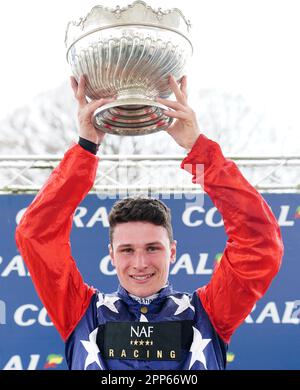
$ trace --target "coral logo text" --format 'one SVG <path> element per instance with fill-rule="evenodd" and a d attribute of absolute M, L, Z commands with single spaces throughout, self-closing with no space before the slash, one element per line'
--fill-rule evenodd
<path fill-rule="evenodd" d="M 36 370 L 40 359 L 40 355 L 38 354 L 32 354 L 29 356 L 25 356 L 15 355 L 11 356 L 4 366 L 2 370 Z"/>

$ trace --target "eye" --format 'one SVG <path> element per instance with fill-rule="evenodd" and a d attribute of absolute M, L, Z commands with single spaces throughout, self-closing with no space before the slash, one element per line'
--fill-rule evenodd
<path fill-rule="evenodd" d="M 120 251 L 123 253 L 132 253 L 133 251 L 133 249 L 131 248 L 124 248 Z"/>
<path fill-rule="evenodd" d="M 147 249 L 148 252 L 154 252 L 159 250 L 160 248 L 156 246 L 149 246 Z"/>

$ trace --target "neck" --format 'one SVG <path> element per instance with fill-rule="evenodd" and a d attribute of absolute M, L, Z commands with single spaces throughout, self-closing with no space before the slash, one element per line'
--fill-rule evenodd
<path fill-rule="evenodd" d="M 146 305 L 151 303 L 159 294 L 158 292 L 147 297 L 139 297 L 132 294 L 129 294 L 130 297 L 139 303 L 142 304 Z"/>

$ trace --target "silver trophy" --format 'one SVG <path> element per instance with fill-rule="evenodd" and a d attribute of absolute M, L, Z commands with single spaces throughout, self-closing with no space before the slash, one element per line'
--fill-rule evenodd
<path fill-rule="evenodd" d="M 156 97 L 167 98 L 172 94 L 168 84 L 168 77 L 172 74 L 176 80 L 180 80 L 184 73 L 184 69 L 188 60 L 192 54 L 193 48 L 189 38 L 191 26 L 179 9 L 165 10 L 156 10 L 139 0 L 123 8 L 118 7 L 111 9 L 100 5 L 93 7 L 86 17 L 82 18 L 77 22 L 69 22 L 66 33 L 65 42 L 67 49 L 67 60 L 76 79 L 84 74 L 86 78 L 86 94 L 88 98 L 93 99 L 116 96 L 116 100 L 97 109 L 93 116 L 93 121 L 96 128 L 108 133 L 120 135 L 143 135 L 167 129 L 172 122 L 172 118 L 167 117 L 164 113 L 166 107 L 156 102 Z"/>

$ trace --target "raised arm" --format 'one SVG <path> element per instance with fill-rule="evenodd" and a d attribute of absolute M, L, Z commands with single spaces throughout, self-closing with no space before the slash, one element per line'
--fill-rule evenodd
<path fill-rule="evenodd" d="M 72 223 L 72 217 L 75 209 L 88 192 L 93 184 L 98 162 L 98 158 L 78 145 L 74 145 L 66 153 L 59 166 L 55 169 L 26 212 L 16 230 L 16 242 L 22 256 L 28 268 L 38 294 L 54 324 L 64 340 L 68 337 L 87 308 L 93 292 L 91 288 L 85 285 L 72 257 L 69 239 Z"/>
<path fill-rule="evenodd" d="M 193 176 L 193 182 L 202 182 L 202 178 L 196 176 L 196 164 L 204 164 L 204 188 L 223 217 L 225 229 L 228 239 L 221 261 L 214 271 L 213 275 L 209 283 L 198 291 L 199 296 L 216 330 L 225 342 L 229 342 L 231 335 L 251 311 L 255 303 L 266 291 L 279 269 L 283 252 L 283 248 L 280 231 L 276 220 L 269 207 L 262 197 L 246 180 L 232 161 L 225 159 L 218 144 L 201 135 L 196 142 L 188 156 L 182 163 L 182 168 L 192 170 Z"/>
<path fill-rule="evenodd" d="M 47 181 L 25 213 L 16 230 L 16 242 L 22 256 L 28 268 L 34 284 L 40 298 L 47 310 L 48 314 L 64 340 L 68 338 L 87 309 L 94 290 L 85 284 L 72 257 L 69 238 L 72 225 L 72 219 L 74 211 L 93 185 L 98 165 L 98 158 L 92 153 L 76 143 L 66 153 L 60 164 L 52 173 Z M 108 102 L 108 99 L 95 102 L 87 103 L 84 94 L 84 79 L 82 78 L 78 86 L 74 78 L 72 81 L 72 86 L 80 107 L 78 111 L 80 136 L 88 144 L 99 144 L 105 135 L 96 131 L 91 124 L 91 116 L 96 108 Z"/>
<path fill-rule="evenodd" d="M 163 99 L 158 100 L 173 110 L 165 113 L 178 120 L 168 131 L 178 144 L 184 147 L 189 153 L 180 166 L 193 174 L 193 182 L 204 183 L 204 188 L 223 217 L 225 229 L 228 237 L 227 244 L 220 263 L 216 268 L 209 283 L 198 290 L 198 294 L 205 309 L 218 334 L 225 342 L 229 342 L 231 335 L 251 311 L 255 303 L 265 292 L 279 269 L 283 252 L 283 246 L 280 231 L 276 220 L 270 209 L 262 197 L 246 180 L 232 161 L 225 159 L 218 144 L 200 134 L 195 114 L 187 104 L 186 85 L 186 77 L 182 80 L 180 90 L 175 80 L 171 77 L 170 84 L 178 101 L 174 102 Z M 204 164 L 204 177 L 197 177 L 197 164 Z"/>

